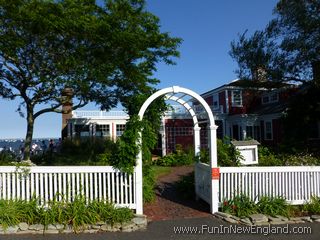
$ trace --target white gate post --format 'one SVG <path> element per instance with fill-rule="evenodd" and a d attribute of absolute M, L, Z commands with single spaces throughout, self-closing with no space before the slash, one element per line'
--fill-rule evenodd
<path fill-rule="evenodd" d="M 197 126 L 195 126 L 194 129 L 194 144 L 195 156 L 199 156 L 200 154 L 200 132 L 201 128 Z"/>
<path fill-rule="evenodd" d="M 135 176 L 135 181 L 136 187 L 135 185 L 136 191 L 136 197 L 135 195 L 136 201 L 136 214 L 143 214 L 143 181 L 142 162 L 142 152 L 140 149 L 137 158 L 135 170 L 136 178 Z M 142 148 L 142 135 L 140 131 L 139 134 L 139 140 L 137 143 L 140 148 Z"/>
<path fill-rule="evenodd" d="M 217 126 L 213 125 L 212 125 L 208 128 L 210 129 L 209 133 L 210 135 L 209 140 L 210 138 L 210 165 L 212 173 L 211 184 L 211 213 L 213 213 L 218 212 L 219 202 L 219 172 L 215 171 L 218 170 L 217 165 L 217 147 L 216 134 Z"/>

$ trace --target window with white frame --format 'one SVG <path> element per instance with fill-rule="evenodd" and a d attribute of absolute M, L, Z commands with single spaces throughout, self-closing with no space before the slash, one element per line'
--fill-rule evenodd
<path fill-rule="evenodd" d="M 265 104 L 277 102 L 279 101 L 279 96 L 278 92 L 271 92 L 273 93 L 264 94 L 262 97 L 262 103 Z"/>
<path fill-rule="evenodd" d="M 233 90 L 232 93 L 232 106 L 242 106 L 242 91 L 240 90 Z"/>
<path fill-rule="evenodd" d="M 110 125 L 108 124 L 102 124 L 100 125 L 101 124 L 97 125 L 97 132 L 100 132 L 101 136 L 105 137 L 110 136 Z"/>
<path fill-rule="evenodd" d="M 117 124 L 116 127 L 116 136 L 118 137 L 122 135 L 125 129 L 125 124 Z"/>
<path fill-rule="evenodd" d="M 273 138 L 272 125 L 272 121 L 265 121 L 265 140 L 272 140 Z"/>
<path fill-rule="evenodd" d="M 217 110 L 218 108 L 219 110 L 219 98 L 218 94 L 214 94 L 213 97 L 213 109 Z"/>

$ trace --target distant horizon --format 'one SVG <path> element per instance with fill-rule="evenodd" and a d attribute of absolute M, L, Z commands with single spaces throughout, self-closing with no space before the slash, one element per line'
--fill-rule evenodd
<path fill-rule="evenodd" d="M 0 141 L 7 140 L 13 140 L 20 139 L 24 140 L 26 138 L 22 137 L 18 137 L 6 138 L 1 138 L 0 136 Z M 46 139 L 58 139 L 62 137 L 36 137 L 34 138 L 33 139 L 33 140 Z"/>

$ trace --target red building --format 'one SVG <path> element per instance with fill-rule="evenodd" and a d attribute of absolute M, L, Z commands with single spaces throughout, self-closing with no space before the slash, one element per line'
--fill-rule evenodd
<path fill-rule="evenodd" d="M 236 80 L 230 83 L 201 94 L 211 108 L 214 114 L 218 128 L 217 132 L 218 138 L 222 138 L 227 137 L 234 140 L 254 139 L 263 144 L 274 146 L 280 143 L 283 137 L 283 130 L 281 118 L 288 106 L 288 100 L 297 90 L 299 86 L 290 84 L 269 82 L 257 82 L 246 80 Z M 176 144 L 182 144 L 186 149 L 189 145 L 193 145 L 193 123 L 190 117 L 186 116 L 183 118 L 180 113 L 180 117 L 176 117 L 168 115 L 164 120 L 163 124 L 165 131 L 162 142 L 166 144 L 166 153 L 174 151 Z M 204 146 L 207 141 L 207 135 L 205 119 L 199 119 L 203 122 L 201 132 L 201 142 Z M 193 107 L 200 116 L 202 110 L 197 102 L 193 102 Z"/>

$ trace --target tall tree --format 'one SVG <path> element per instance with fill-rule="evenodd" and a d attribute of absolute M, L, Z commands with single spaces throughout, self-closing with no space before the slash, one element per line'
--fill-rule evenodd
<path fill-rule="evenodd" d="M 298 81 L 302 82 L 313 81 L 316 85 L 320 85 L 320 13 L 320 0 L 280 0 L 274 10 L 275 17 L 263 31 L 256 31 L 252 36 L 247 37 L 245 33 L 239 36 L 239 40 L 231 42 L 231 49 L 230 53 L 231 57 L 237 61 L 239 66 L 238 75 L 241 78 L 245 77 L 254 78 L 255 76 L 254 72 L 262 67 L 266 74 L 269 80 L 284 81 Z"/>
<path fill-rule="evenodd" d="M 89 101 L 94 101 L 104 109 L 108 110 L 116 105 L 123 97 L 142 92 L 152 88 L 159 81 L 151 77 L 158 61 L 163 61 L 168 64 L 174 64 L 172 58 L 179 55 L 177 48 L 181 40 L 177 38 L 170 37 L 168 33 L 160 32 L 159 19 L 145 10 L 145 0 L 107 0 L 103 6 L 97 5 L 94 0 L 14 0 L 10 1 L 0 0 L 0 96 L 6 99 L 22 99 L 17 111 L 27 119 L 27 131 L 25 141 L 24 159 L 30 159 L 30 148 L 33 135 L 34 121 L 41 115 L 48 112 L 61 112 L 61 105 L 68 100 L 61 97 L 61 92 L 67 87 L 73 90 L 74 109 L 86 105 Z"/>
<path fill-rule="evenodd" d="M 312 79 L 316 85 L 320 86 L 320 7 L 320 0 L 280 0 L 276 6 L 274 13 L 277 17 L 269 24 L 268 29 L 272 36 L 277 37 L 275 38 L 281 37 L 282 39 L 280 47 L 286 55 L 286 64 L 287 64 L 291 79 L 296 80 L 308 80 Z"/>
<path fill-rule="evenodd" d="M 243 32 L 245 33 L 239 35 L 238 41 L 231 41 L 231 49 L 229 53 L 232 58 L 237 61 L 239 69 L 235 71 L 240 79 L 257 80 L 278 79 L 282 79 L 285 73 L 284 74 L 285 65 L 284 67 L 283 55 L 278 52 L 278 47 L 268 36 L 267 32 L 263 31 L 257 31 L 251 36 L 247 38 L 247 31 Z"/>

